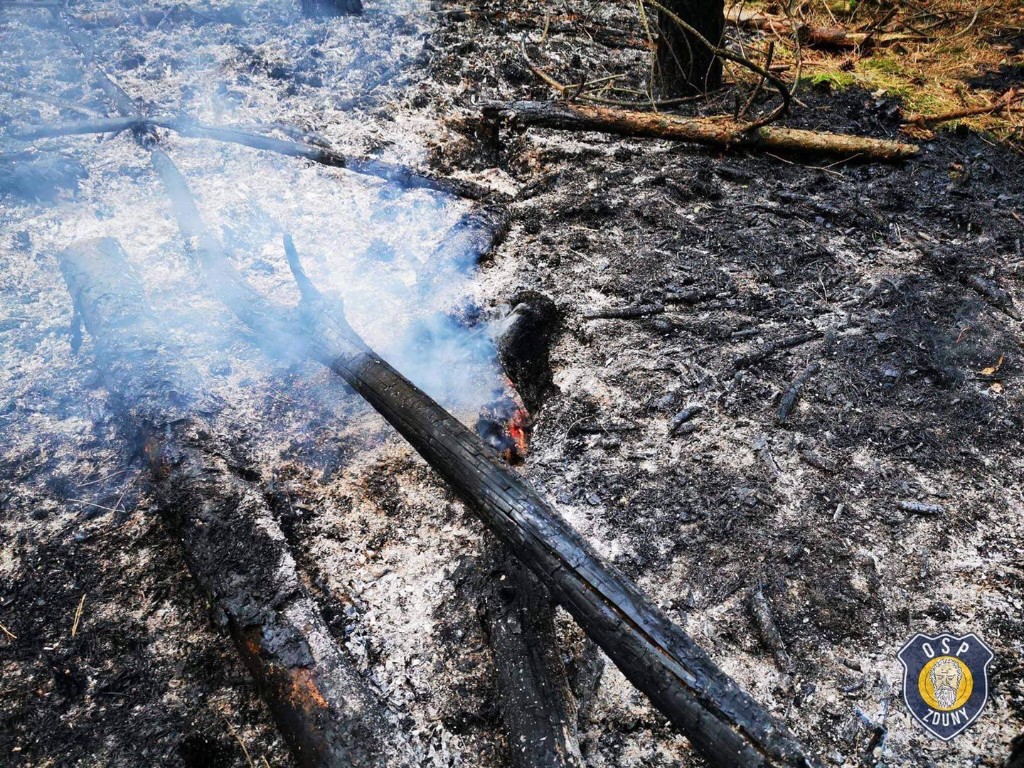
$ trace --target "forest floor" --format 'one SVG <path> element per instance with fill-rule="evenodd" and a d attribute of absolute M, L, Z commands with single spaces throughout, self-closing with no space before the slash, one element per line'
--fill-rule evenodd
<path fill-rule="evenodd" d="M 550 355 L 554 388 L 535 411 L 531 453 L 522 469 L 599 551 L 635 580 L 735 678 L 835 766 L 999 766 L 1024 726 L 1024 574 L 1022 564 L 1024 401 L 1020 309 L 1024 307 L 1024 161 L 1014 149 L 967 130 L 940 131 L 905 165 L 863 165 L 714 151 L 664 142 L 502 127 L 497 140 L 478 122 L 479 102 L 552 96 L 524 62 L 521 37 L 538 42 L 561 4 L 529 2 L 518 8 L 536 26 L 510 20 L 502 3 L 436 7 L 375 3 L 361 19 L 301 21 L 287 3 L 247 4 L 237 24 L 171 17 L 154 27 L 135 20 L 93 31 L 125 90 L 159 110 L 183 111 L 206 120 L 315 134 L 334 145 L 476 181 L 506 196 L 513 226 L 486 264 L 453 285 L 479 328 L 496 325 L 525 291 L 545 294 L 560 310 Z M 0 198 L 0 763 L 16 766 L 183 766 L 290 765 L 292 760 L 226 636 L 218 630 L 150 500 L 140 459 L 117 434 L 86 343 L 76 357 L 67 338 L 71 307 L 54 255 L 78 237 L 117 235 L 145 279 L 152 300 L 215 391 L 233 404 L 230 418 L 255 454 L 300 569 L 341 641 L 403 730 L 392 765 L 497 766 L 506 764 L 490 656 L 468 573 L 480 558 L 484 529 L 373 411 L 312 365 L 264 358 L 187 273 L 180 237 L 148 165 L 128 136 L 41 142 L 80 171 L 77 186 L 46 199 Z M 424 258 L 466 206 L 424 193 L 407 193 L 297 161 L 172 137 L 170 147 L 244 272 L 265 291 L 293 295 L 278 243 L 285 230 L 309 253 L 312 278 L 352 298 L 353 325 L 400 360 L 447 368 L 394 343 L 398 324 L 421 310 L 384 285 Z M 964 734 L 946 744 L 927 735 L 905 711 L 898 651 L 914 633 L 975 632 L 994 649 L 986 711 Z M 608 663 L 580 724 L 582 750 L 590 766 L 701 766 L 686 742 Z M 0 80 L 105 110 L 100 96 L 81 81 L 82 64 L 39 10 L 0 10 Z M 892 95 L 831 85 L 803 90 L 788 125 L 895 138 L 901 136 L 901 105 Z M 550 29 L 535 57 L 566 82 L 629 70 L 641 82 L 648 53 L 643 47 L 602 45 L 579 24 Z M 780 670 L 758 635 L 748 601 L 759 586 L 769 600 L 794 669 Z M 643 38 L 630 6 L 583 2 L 575 9 L 589 21 Z M 454 362 L 434 393 L 469 421 L 480 404 Z M 1 93 L 4 123 L 73 120 L 74 114 Z M 681 297 L 662 314 L 633 320 L 586 319 L 586 312 Z M 811 364 L 817 363 L 788 419 L 778 419 L 779 395 Z M 558 626 L 570 672 L 584 648 L 580 631 L 562 614 Z M 813 332 L 813 338 L 746 366 L 740 358 L 769 343 Z M 704 407 L 687 435 L 668 434 L 672 414 L 693 403 Z M 941 506 L 933 515 L 903 510 L 906 500 Z M 89 11 L 119 12 L 111 1 Z"/>

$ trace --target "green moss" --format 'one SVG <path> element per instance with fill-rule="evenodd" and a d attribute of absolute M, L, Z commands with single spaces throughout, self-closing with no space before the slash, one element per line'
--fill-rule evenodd
<path fill-rule="evenodd" d="M 866 70 L 888 75 L 904 75 L 902 64 L 895 58 L 883 56 L 872 56 L 861 61 L 860 65 Z"/>
<path fill-rule="evenodd" d="M 832 72 L 815 72 L 802 79 L 813 86 L 827 86 L 833 89 L 842 89 L 854 86 L 856 83 L 856 79 L 851 73 L 840 71 Z"/>

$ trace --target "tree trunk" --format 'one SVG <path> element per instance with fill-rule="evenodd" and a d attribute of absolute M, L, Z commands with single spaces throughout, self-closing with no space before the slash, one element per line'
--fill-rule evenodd
<path fill-rule="evenodd" d="M 722 62 L 700 39 L 681 27 L 667 14 L 662 12 L 659 19 L 659 35 L 656 52 L 658 84 L 661 96 L 665 98 L 676 98 L 707 92 L 721 87 L 722 77 Z M 661 0 L 664 7 L 690 25 L 708 42 L 715 46 L 720 45 L 725 25 L 724 0 Z"/>

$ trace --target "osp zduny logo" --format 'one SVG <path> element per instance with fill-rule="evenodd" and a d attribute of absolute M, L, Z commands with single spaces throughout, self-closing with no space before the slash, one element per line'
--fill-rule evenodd
<path fill-rule="evenodd" d="M 994 656 L 991 649 L 973 633 L 960 637 L 946 633 L 934 637 L 922 634 L 915 635 L 899 652 L 898 656 L 904 667 L 904 699 L 913 717 L 928 731 L 941 740 L 948 741 L 962 732 L 979 716 L 988 698 L 987 668 Z"/>

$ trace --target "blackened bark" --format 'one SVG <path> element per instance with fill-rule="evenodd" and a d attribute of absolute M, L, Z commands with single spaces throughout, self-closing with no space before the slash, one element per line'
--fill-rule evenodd
<path fill-rule="evenodd" d="M 225 437 L 205 416 L 221 411 L 221 403 L 202 392 L 200 376 L 166 340 L 166 331 L 149 311 L 144 291 L 116 241 L 108 238 L 78 242 L 60 255 L 61 266 L 76 308 L 95 342 L 95 363 L 115 401 L 118 420 L 124 433 L 142 447 L 152 471 L 155 493 L 162 516 L 179 539 L 190 571 L 213 605 L 215 618 L 227 629 L 300 766 L 380 766 L 379 743 L 384 721 L 361 678 L 332 639 L 319 610 L 302 588 L 282 533 L 259 487 L 245 478 L 248 461 L 231 438 Z"/>
<path fill-rule="evenodd" d="M 661 13 L 659 19 L 659 34 L 656 53 L 660 92 L 664 98 L 676 98 L 707 92 L 721 87 L 722 77 L 722 62 L 700 39 L 681 27 L 667 14 Z M 724 0 L 660 0 L 665 7 L 692 27 L 708 42 L 715 46 L 720 46 L 725 26 Z"/>
<path fill-rule="evenodd" d="M 545 586 L 498 542 L 491 539 L 486 546 L 485 571 L 489 579 L 483 607 L 483 617 L 495 665 L 500 710 L 508 743 L 510 763 L 517 768 L 580 768 L 584 765 L 578 744 L 576 703 L 558 650 L 554 620 L 554 606 Z"/>

